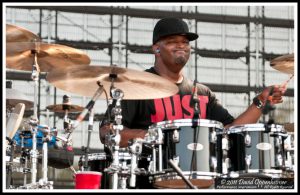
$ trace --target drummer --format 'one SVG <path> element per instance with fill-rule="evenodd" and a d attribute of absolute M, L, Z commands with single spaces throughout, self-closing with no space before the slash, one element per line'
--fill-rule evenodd
<path fill-rule="evenodd" d="M 152 49 L 155 56 L 154 66 L 144 71 L 158 75 L 171 81 L 177 85 L 179 89 L 178 94 L 163 99 L 145 100 L 130 100 L 122 101 L 122 122 L 124 129 L 120 132 L 121 136 L 121 141 L 120 146 L 125 148 L 128 144 L 128 140 L 134 138 L 144 138 L 149 126 L 155 123 L 168 120 L 195 118 L 215 120 L 221 122 L 226 128 L 233 125 L 252 123 L 256 123 L 262 114 L 262 109 L 268 98 L 272 93 L 272 99 L 271 104 L 275 104 L 283 102 L 282 97 L 287 87 L 277 86 L 271 86 L 266 88 L 252 100 L 253 102 L 242 114 L 235 118 L 221 104 L 214 93 L 206 86 L 197 82 L 194 82 L 183 74 L 183 69 L 189 59 L 191 50 L 190 42 L 197 39 L 198 35 L 189 31 L 187 23 L 180 19 L 174 18 L 165 18 L 158 21 L 153 32 Z M 103 144 L 105 140 L 105 135 L 112 131 L 109 125 L 111 121 L 104 120 L 100 125 L 100 138 Z M 139 188 L 150 188 L 146 185 Z"/>

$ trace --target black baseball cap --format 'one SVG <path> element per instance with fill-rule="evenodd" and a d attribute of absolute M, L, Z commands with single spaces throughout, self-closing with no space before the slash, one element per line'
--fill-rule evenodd
<path fill-rule="evenodd" d="M 153 44 L 154 44 L 160 39 L 163 37 L 169 36 L 172 35 L 185 35 L 188 39 L 190 41 L 196 40 L 198 37 L 199 36 L 195 33 L 193 33 L 189 32 L 189 29 L 187 23 L 180 19 L 176 18 L 164 18 L 160 20 L 156 23 L 156 24 L 153 31 Z"/>

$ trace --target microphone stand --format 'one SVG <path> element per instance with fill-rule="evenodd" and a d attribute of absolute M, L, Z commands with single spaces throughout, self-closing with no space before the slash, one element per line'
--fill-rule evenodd
<path fill-rule="evenodd" d="M 200 116 L 199 116 L 201 112 L 200 113 L 199 102 L 197 86 L 197 80 L 195 79 L 194 81 L 192 95 L 191 100 L 192 104 L 194 107 L 194 113 L 192 121 L 192 126 L 194 134 L 193 139 L 193 143 L 197 143 L 198 139 L 199 129 L 197 129 L 198 125 L 198 119 L 200 119 Z M 191 167 L 191 171 L 194 170 L 196 170 L 197 161 L 196 150 L 193 150 L 192 154 Z"/>
<path fill-rule="evenodd" d="M 91 136 L 92 130 L 93 132 L 93 126 L 94 114 L 94 110 L 92 107 L 90 110 L 89 118 L 88 133 L 88 138 L 87 145 L 84 149 L 85 154 L 84 169 L 86 172 L 88 169 L 88 160 L 89 148 Z"/>

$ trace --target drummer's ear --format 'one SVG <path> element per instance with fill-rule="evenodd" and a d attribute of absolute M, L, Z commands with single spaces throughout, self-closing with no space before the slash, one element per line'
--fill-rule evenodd
<path fill-rule="evenodd" d="M 156 54 L 160 53 L 160 50 L 158 45 L 156 44 L 152 46 L 152 50 L 154 54 Z"/>

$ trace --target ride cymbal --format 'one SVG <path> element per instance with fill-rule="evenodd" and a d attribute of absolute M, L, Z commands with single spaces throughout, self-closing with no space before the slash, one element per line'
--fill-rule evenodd
<path fill-rule="evenodd" d="M 119 67 L 113 66 L 79 66 L 77 67 L 67 67 L 63 69 L 56 69 L 53 71 L 49 72 L 46 79 L 57 88 L 73 93 L 78 94 L 83 96 L 87 96 L 92 97 L 95 93 L 99 87 L 97 83 L 98 82 L 103 85 L 107 93 L 110 94 L 111 80 L 110 73 L 117 77 L 114 80 L 114 87 L 119 89 L 123 91 L 124 95 L 123 99 L 152 99 L 168 97 L 173 95 L 178 92 L 178 88 L 175 84 L 168 80 L 157 75 L 150 73 L 142 71 L 127 69 Z M 105 93 L 102 93 L 100 97 L 102 98 L 106 98 Z"/>
<path fill-rule="evenodd" d="M 287 55 L 281 56 L 276 58 L 270 62 L 271 67 L 281 72 L 289 74 L 294 74 L 294 54 L 289 54 Z"/>
<path fill-rule="evenodd" d="M 60 69 L 67 66 L 75 66 L 88 65 L 90 62 L 90 58 L 83 52 L 74 48 L 62 45 L 56 44 L 50 44 L 39 42 L 12 42 L 6 44 L 6 64 L 7 68 L 15 69 L 19 70 L 32 71 L 32 65 L 34 64 L 35 52 L 37 57 L 37 62 L 40 68 L 41 72 L 48 72 L 54 69 Z"/>
<path fill-rule="evenodd" d="M 83 111 L 84 107 L 79 106 L 70 104 L 55 104 L 57 105 L 52 105 L 45 107 L 50 111 L 60 113 L 64 113 L 66 109 L 67 111 L 68 109 L 68 113 L 72 113 L 79 112 Z"/>
<path fill-rule="evenodd" d="M 8 24 L 6 24 L 6 42 L 27 42 L 40 41 L 40 38 L 35 34 L 25 29 L 14 25 Z"/>

